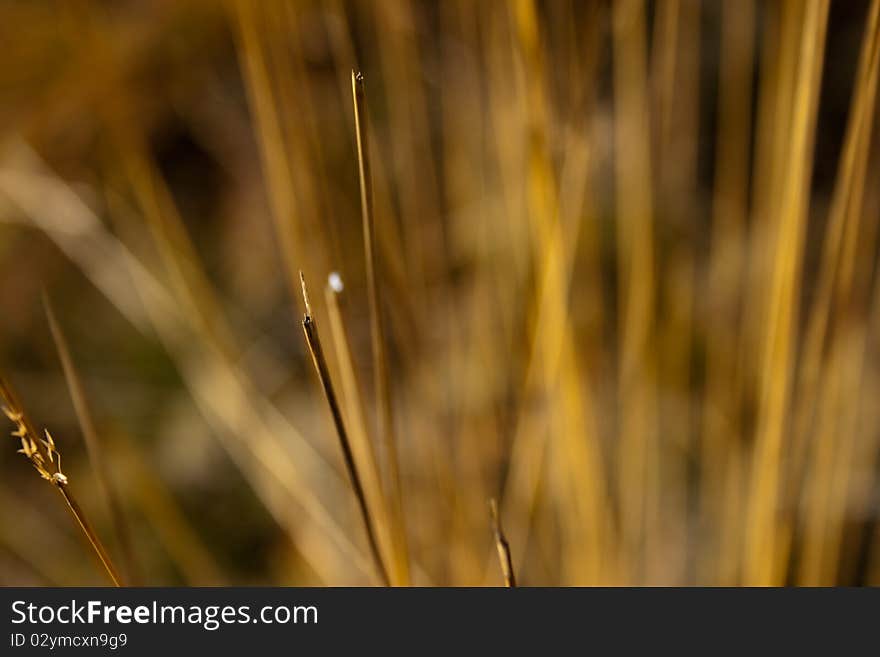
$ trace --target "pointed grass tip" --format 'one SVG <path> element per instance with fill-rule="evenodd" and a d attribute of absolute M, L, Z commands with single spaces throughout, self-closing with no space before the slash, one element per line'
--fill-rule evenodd
<path fill-rule="evenodd" d="M 312 313 L 307 290 L 303 272 L 300 269 L 299 274 L 303 298 L 304 303 L 306 312 L 306 318 L 310 320 Z"/>

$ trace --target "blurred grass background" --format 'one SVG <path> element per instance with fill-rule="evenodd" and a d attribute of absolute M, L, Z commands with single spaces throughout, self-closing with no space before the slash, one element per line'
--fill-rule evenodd
<path fill-rule="evenodd" d="M 501 583 L 486 506 L 496 496 L 522 584 L 880 584 L 878 420 L 880 383 L 876 231 L 880 212 L 876 94 L 879 44 L 876 0 L 443 1 L 3 1 L 0 8 L 0 276 L 0 364 L 38 424 L 51 429 L 82 503 L 113 554 L 122 557 L 89 459 L 40 299 L 47 292 L 70 346 L 134 543 L 130 581 L 147 584 L 375 584 L 333 428 L 302 339 L 297 271 L 303 269 L 348 423 L 373 442 L 387 492 L 386 452 L 376 406 L 350 72 L 364 72 L 369 112 L 378 256 L 407 549 L 383 529 L 383 555 L 398 566 L 396 583 L 476 585 Z M 50 488 L 38 481 L 10 441 L 0 455 L 0 583 L 98 585 L 104 577 Z M 339 353 L 322 287 L 332 271 L 345 282 L 338 300 L 354 367 Z M 397 522 L 380 493 L 369 504 L 385 524 Z"/>

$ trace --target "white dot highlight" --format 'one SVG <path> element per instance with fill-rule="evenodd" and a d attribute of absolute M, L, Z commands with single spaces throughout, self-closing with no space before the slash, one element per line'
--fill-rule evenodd
<path fill-rule="evenodd" d="M 341 293 L 344 289 L 344 285 L 341 277 L 338 272 L 333 271 L 328 278 L 328 283 L 330 287 L 333 291 L 337 293 Z"/>

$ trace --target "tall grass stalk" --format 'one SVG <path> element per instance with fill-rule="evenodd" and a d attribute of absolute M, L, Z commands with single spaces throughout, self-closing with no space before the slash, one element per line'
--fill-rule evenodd
<path fill-rule="evenodd" d="M 394 525 L 395 558 L 394 563 L 395 579 L 398 584 L 406 585 L 410 580 L 406 530 L 404 517 L 395 422 L 392 406 L 384 323 L 384 311 L 377 250 L 373 195 L 372 160 L 370 152 L 370 137 L 364 77 L 361 73 L 353 70 L 351 74 L 352 94 L 356 134 L 361 207 L 371 331 L 374 380 L 378 427 L 377 432 L 383 442 L 383 455 L 387 463 L 386 488 Z"/>
<path fill-rule="evenodd" d="M 380 551 L 373 520 L 370 513 L 360 476 L 355 460 L 335 391 L 330 376 L 317 328 L 310 304 L 304 277 L 300 271 L 303 301 L 306 311 L 302 321 L 302 325 L 308 348 L 326 400 L 329 406 L 342 451 L 347 472 L 358 503 L 373 558 L 382 583 L 387 586 L 390 582 Z"/>

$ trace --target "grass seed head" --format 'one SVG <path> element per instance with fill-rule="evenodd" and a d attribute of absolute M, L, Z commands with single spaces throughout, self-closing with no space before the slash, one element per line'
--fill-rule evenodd
<path fill-rule="evenodd" d="M 44 438 L 38 440 L 33 424 L 25 413 L 16 396 L 7 382 L 0 377 L 0 395 L 3 401 L 2 411 L 13 424 L 14 428 L 11 434 L 20 441 L 21 447 L 18 451 L 28 459 L 41 477 L 59 487 L 67 485 L 68 480 L 61 470 L 61 456 L 49 431 L 44 429 Z"/>

